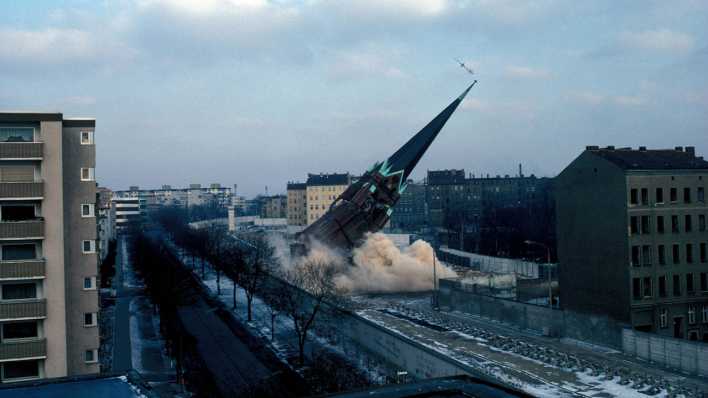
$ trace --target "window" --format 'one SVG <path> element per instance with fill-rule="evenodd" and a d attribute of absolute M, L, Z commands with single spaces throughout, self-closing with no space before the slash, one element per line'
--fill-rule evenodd
<path fill-rule="evenodd" d="M 81 207 L 81 216 L 84 217 L 93 217 L 95 216 L 94 212 L 95 208 L 94 204 L 82 204 Z"/>
<path fill-rule="evenodd" d="M 1 214 L 0 220 L 5 221 L 18 221 L 31 220 L 36 218 L 35 213 L 35 206 L 31 204 L 21 204 L 17 205 L 3 205 L 0 210 Z"/>
<path fill-rule="evenodd" d="M 702 322 L 704 323 L 708 323 L 708 305 L 703 305 L 702 308 Z"/>
<path fill-rule="evenodd" d="M 642 188 L 641 191 L 641 204 L 646 206 L 647 204 L 648 206 L 648 189 L 646 188 Z"/>
<path fill-rule="evenodd" d="M 699 222 L 699 231 L 702 232 L 706 231 L 706 220 L 705 215 L 702 214 L 698 216 Z"/>
<path fill-rule="evenodd" d="M 34 142 L 34 127 L 0 127 L 0 142 Z"/>
<path fill-rule="evenodd" d="M 94 290 L 96 287 L 96 278 L 94 277 L 86 277 L 84 278 L 84 282 L 83 289 L 86 290 Z"/>
<path fill-rule="evenodd" d="M 685 232 L 691 232 L 692 228 L 692 219 L 691 215 L 685 215 L 685 222 L 684 226 L 685 228 Z"/>
<path fill-rule="evenodd" d="M 705 202 L 705 197 L 704 188 L 702 187 L 698 187 L 697 190 L 697 201 L 703 203 Z"/>
<path fill-rule="evenodd" d="M 81 168 L 81 180 L 84 181 L 94 181 L 94 168 Z"/>
<path fill-rule="evenodd" d="M 696 323 L 695 314 L 695 305 L 689 305 L 688 308 L 688 323 L 690 324 L 694 324 Z"/>
<path fill-rule="evenodd" d="M 652 278 L 650 277 L 644 277 L 643 280 L 643 297 L 648 298 L 652 297 Z"/>
<path fill-rule="evenodd" d="M 630 232 L 633 236 L 634 235 L 639 233 L 639 218 L 636 216 L 631 216 L 630 221 Z"/>
<path fill-rule="evenodd" d="M 663 189 L 661 188 L 656 188 L 656 203 L 664 203 L 663 196 Z"/>
<path fill-rule="evenodd" d="M 658 245 L 658 261 L 660 265 L 665 265 L 666 263 L 666 259 L 665 246 L 663 245 Z"/>
<path fill-rule="evenodd" d="M 657 216 L 657 232 L 663 234 L 665 230 L 664 225 L 664 217 L 662 216 Z"/>
<path fill-rule="evenodd" d="M 708 273 L 701 273 L 700 276 L 700 287 L 701 291 L 708 291 Z"/>
<path fill-rule="evenodd" d="M 98 355 L 97 350 L 86 350 L 85 353 L 85 362 L 88 363 L 93 363 L 97 362 L 98 358 L 97 359 Z"/>
<path fill-rule="evenodd" d="M 680 259 L 679 246 L 678 244 L 674 244 L 672 247 L 672 260 L 673 264 L 678 264 L 680 263 Z"/>
<path fill-rule="evenodd" d="M 666 328 L 667 326 L 668 312 L 666 309 L 662 309 L 660 312 L 659 321 L 660 319 L 660 328 Z"/>
<path fill-rule="evenodd" d="M 11 300 L 32 299 L 37 298 L 37 287 L 36 283 L 8 283 L 2 285 L 2 300 Z"/>
<path fill-rule="evenodd" d="M 87 254 L 90 253 L 95 253 L 95 241 L 93 240 L 83 240 L 82 243 L 82 252 Z"/>
<path fill-rule="evenodd" d="M 3 244 L 2 247 L 2 261 L 22 260 L 35 259 L 36 257 L 36 248 L 35 244 Z"/>
<path fill-rule="evenodd" d="M 693 248 L 692 244 L 686 244 L 686 253 L 685 255 L 686 259 L 686 263 L 693 263 Z"/>
<path fill-rule="evenodd" d="M 631 264 L 636 267 L 636 266 L 640 266 L 640 246 L 632 246 L 631 251 L 631 256 L 632 256 L 631 260 Z"/>
<path fill-rule="evenodd" d="M 26 379 L 39 377 L 39 360 L 24 360 L 22 361 L 11 361 L 2 363 L 2 376 L 3 380 L 10 379 Z"/>
<path fill-rule="evenodd" d="M 672 233 L 679 233 L 679 227 L 678 216 L 676 215 L 672 215 L 671 217 L 672 229 Z"/>
<path fill-rule="evenodd" d="M 92 131 L 81 131 L 81 145 L 92 145 L 94 141 L 93 139 L 94 137 L 94 132 Z"/>
<path fill-rule="evenodd" d="M 637 300 L 641 298 L 641 283 L 639 278 L 633 278 L 633 297 L 636 301 Z"/>
<path fill-rule="evenodd" d="M 676 202 L 677 200 L 677 188 L 670 188 L 670 201 L 672 202 Z"/>
<path fill-rule="evenodd" d="M 683 195 L 683 199 L 684 203 L 691 203 L 691 193 L 690 188 L 684 188 Z"/>
<path fill-rule="evenodd" d="M 638 193 L 637 189 L 631 189 L 630 192 L 630 204 L 633 205 L 637 205 L 638 203 Z"/>
<path fill-rule="evenodd" d="M 667 293 L 666 286 L 666 276 L 660 276 L 658 279 L 658 287 L 659 291 L 658 293 L 660 297 L 666 297 Z"/>
<path fill-rule="evenodd" d="M 96 326 L 97 324 L 96 313 L 85 313 L 84 316 L 84 326 L 89 327 Z"/>
<path fill-rule="evenodd" d="M 15 339 L 23 339 L 34 338 L 38 337 L 37 321 L 27 321 L 23 322 L 10 322 L 2 324 L 2 339 L 3 341 Z"/>
<path fill-rule="evenodd" d="M 673 295 L 675 296 L 679 296 L 681 295 L 680 276 L 681 275 L 673 275 Z"/>
<path fill-rule="evenodd" d="M 641 216 L 641 233 L 643 234 L 647 234 L 651 233 L 650 226 L 650 220 L 649 216 Z"/>
<path fill-rule="evenodd" d="M 648 245 L 644 245 L 643 247 L 642 245 L 642 264 L 645 266 L 651 266 L 652 264 L 652 246 Z"/>
<path fill-rule="evenodd" d="M 686 282 L 687 292 L 690 294 L 694 293 L 694 280 L 693 275 L 692 273 L 688 273 L 687 275 L 686 273 Z"/>

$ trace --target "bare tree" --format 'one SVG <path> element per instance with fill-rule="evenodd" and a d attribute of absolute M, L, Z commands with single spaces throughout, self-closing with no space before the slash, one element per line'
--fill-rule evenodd
<path fill-rule="evenodd" d="M 270 318 L 271 328 L 270 327 L 271 341 L 274 340 L 275 326 L 275 321 L 278 315 L 284 310 L 285 304 L 285 299 L 283 296 L 288 293 L 282 289 L 282 285 L 280 283 L 276 283 L 273 279 L 270 279 L 262 291 L 261 297 L 266 304 Z"/>
<path fill-rule="evenodd" d="M 217 291 L 217 295 L 221 295 L 221 286 L 220 286 L 222 270 L 225 264 L 222 257 L 228 238 L 226 226 L 221 224 L 211 223 L 206 228 L 206 238 L 205 242 L 207 247 L 206 251 L 207 255 L 207 258 L 213 267 L 216 273 Z"/>
<path fill-rule="evenodd" d="M 224 247 L 222 255 L 222 265 L 225 275 L 233 281 L 233 302 L 232 309 L 236 310 L 237 302 L 236 298 L 237 290 L 237 283 L 240 279 L 245 267 L 245 254 L 243 249 L 234 242 L 231 242 Z"/>
<path fill-rule="evenodd" d="M 295 265 L 290 269 L 284 272 L 284 279 L 291 285 L 287 291 L 284 290 L 281 296 L 282 300 L 282 309 L 293 322 L 294 330 L 298 338 L 299 358 L 300 365 L 304 365 L 304 350 L 307 339 L 308 333 L 313 325 L 317 316 L 322 311 L 324 302 L 333 301 L 336 297 L 336 287 L 334 281 L 336 270 L 335 264 L 319 259 L 308 259 Z"/>
<path fill-rule="evenodd" d="M 245 260 L 243 266 L 238 275 L 238 282 L 245 292 L 247 301 L 247 318 L 249 322 L 252 321 L 252 304 L 254 296 L 261 294 L 268 276 L 274 270 L 275 256 L 274 249 L 263 235 L 257 235 L 248 241 L 249 248 L 245 256 Z"/>

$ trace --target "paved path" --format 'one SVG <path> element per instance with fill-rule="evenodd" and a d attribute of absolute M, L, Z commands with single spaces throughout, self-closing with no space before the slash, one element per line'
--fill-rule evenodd
<path fill-rule="evenodd" d="M 129 309 L 132 296 L 132 292 L 125 287 L 125 264 L 127 251 L 125 245 L 125 239 L 120 237 L 117 244 L 116 265 L 116 275 L 114 279 L 114 283 L 117 295 L 116 299 L 114 335 L 113 359 L 112 370 L 115 372 L 124 372 L 132 369 L 129 317 L 130 313 Z"/>

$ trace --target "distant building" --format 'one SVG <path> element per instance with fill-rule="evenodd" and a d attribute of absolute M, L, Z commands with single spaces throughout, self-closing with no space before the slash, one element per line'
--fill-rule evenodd
<path fill-rule="evenodd" d="M 308 174 L 308 178 L 306 184 L 307 212 L 307 225 L 311 224 L 321 217 L 342 192 L 352 183 L 352 177 L 347 173 L 339 174 L 335 173 L 333 174 Z"/>
<path fill-rule="evenodd" d="M 113 193 L 110 189 L 103 187 L 99 187 L 97 193 L 97 201 L 96 206 L 97 216 L 98 242 L 99 260 L 102 261 L 107 257 L 109 245 L 110 242 L 115 239 L 115 209 L 112 205 L 112 197 Z"/>
<path fill-rule="evenodd" d="M 391 228 L 395 230 L 402 230 L 410 232 L 416 231 L 428 225 L 427 215 L 426 188 L 426 183 L 409 180 L 406 185 L 406 189 L 402 192 L 399 200 L 395 207 L 390 219 Z"/>
<path fill-rule="evenodd" d="M 112 205 L 114 209 L 116 220 L 115 218 L 116 233 L 121 233 L 125 232 L 133 225 L 142 223 L 143 217 L 143 210 L 141 207 L 139 197 L 135 196 L 123 196 L 125 197 L 114 196 L 112 200 Z"/>
<path fill-rule="evenodd" d="M 557 208 L 557 226 L 561 304 L 564 308 L 580 312 L 602 314 L 632 325 L 635 329 L 680 338 L 708 341 L 708 264 L 706 220 L 708 213 L 705 192 L 708 187 L 708 162 L 695 155 L 694 147 L 677 147 L 672 150 L 654 150 L 590 146 L 557 176 L 556 198 Z"/>
<path fill-rule="evenodd" d="M 290 182 L 287 185 L 287 215 L 288 225 L 295 226 L 303 226 L 307 225 L 307 187 L 306 183 Z"/>
<path fill-rule="evenodd" d="M 0 383 L 99 373 L 98 355 L 99 341 L 98 319 L 99 303 L 97 287 L 98 261 L 96 246 L 97 237 L 96 214 L 96 181 L 95 176 L 96 150 L 94 142 L 95 120 L 66 118 L 60 113 L 38 113 L 0 112 L 0 327 Z"/>
<path fill-rule="evenodd" d="M 281 218 L 285 219 L 287 216 L 287 196 L 283 195 L 273 195 L 275 196 L 264 197 L 263 202 L 263 206 L 261 209 L 261 218 Z"/>

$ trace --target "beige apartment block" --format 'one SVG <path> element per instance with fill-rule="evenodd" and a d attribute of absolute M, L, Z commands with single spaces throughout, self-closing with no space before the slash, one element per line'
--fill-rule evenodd
<path fill-rule="evenodd" d="M 329 210 L 330 207 L 351 183 L 351 177 L 348 173 L 340 174 L 308 174 L 306 186 L 306 196 L 307 202 L 306 213 L 307 221 L 306 226 L 313 223 Z"/>
<path fill-rule="evenodd" d="M 287 224 L 293 226 L 303 226 L 307 225 L 307 185 L 304 183 L 291 182 L 287 184 Z"/>
<path fill-rule="evenodd" d="M 99 372 L 97 351 L 99 347 L 97 275 L 98 271 L 97 248 L 94 119 L 65 119 L 61 113 L 32 113 L 0 112 L 0 379 L 6 382 L 95 373 Z"/>

